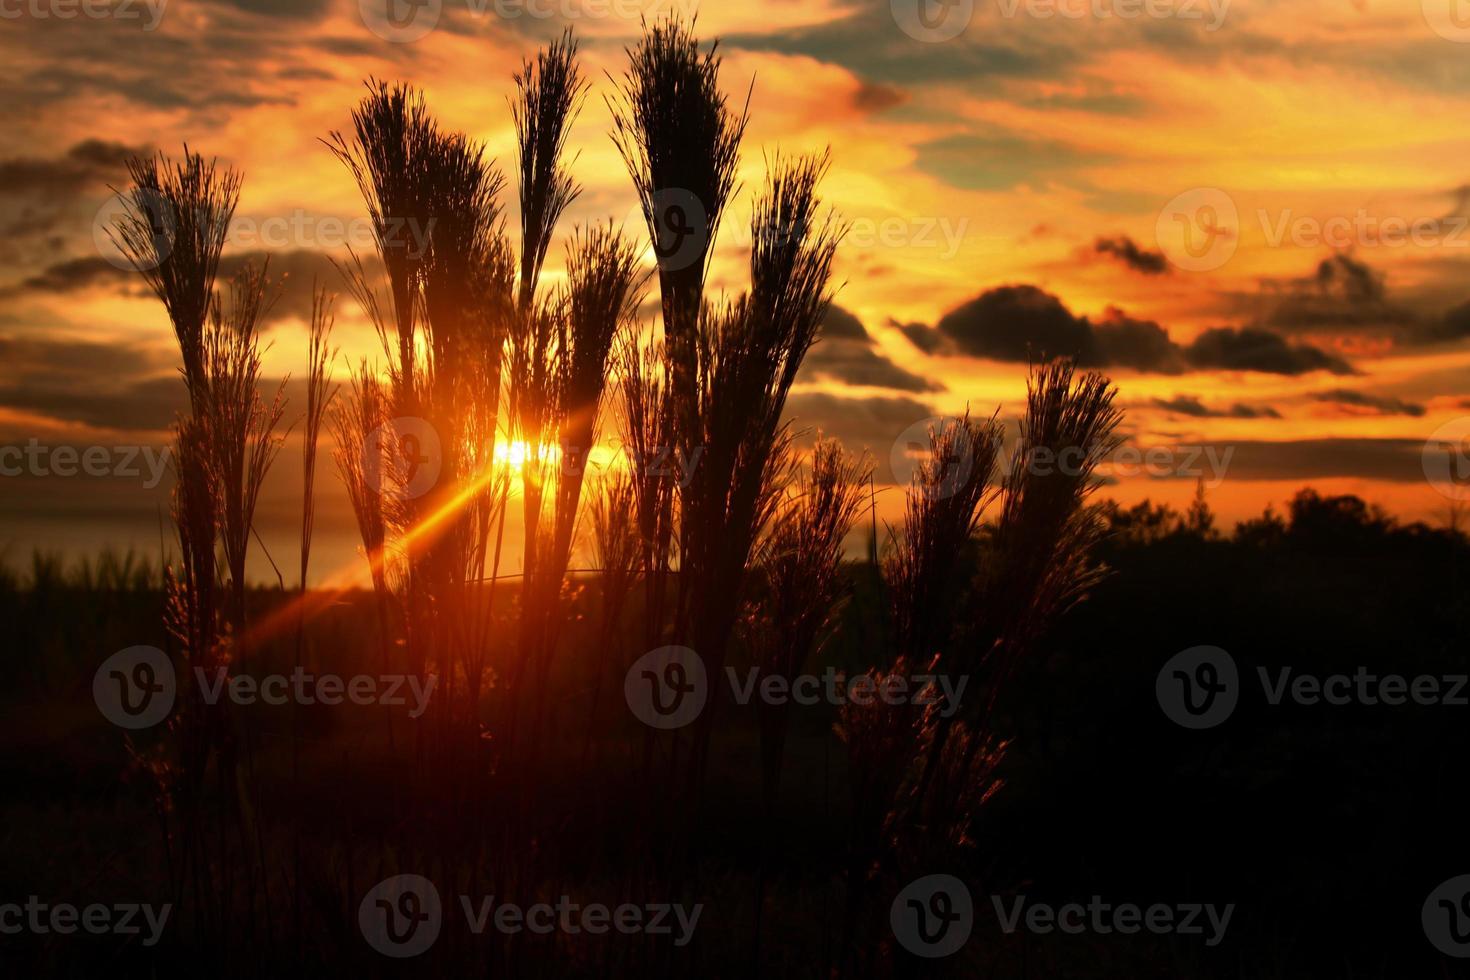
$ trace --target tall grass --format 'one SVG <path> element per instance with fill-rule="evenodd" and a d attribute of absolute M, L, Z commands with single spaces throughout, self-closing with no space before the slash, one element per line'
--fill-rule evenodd
<path fill-rule="evenodd" d="M 315 856 L 297 832 L 289 867 L 269 867 L 267 837 L 287 817 L 263 805 L 250 728 L 186 683 L 166 744 L 146 760 L 157 778 L 177 894 L 187 889 L 222 951 L 281 923 L 267 908 L 274 885 L 291 886 L 293 941 L 305 947 L 320 909 L 353 908 L 360 874 L 417 871 L 469 890 L 486 874 L 497 894 L 553 888 L 574 867 L 559 834 L 586 810 L 605 815 L 598 766 L 632 753 L 598 719 L 605 686 L 642 650 L 671 641 L 694 648 L 712 678 L 743 656 L 765 677 L 793 678 L 822 658 L 850 589 L 845 543 L 871 498 L 872 464 L 820 439 L 805 466 L 785 417 L 788 398 L 830 306 L 842 225 L 818 194 L 831 157 L 774 153 L 752 209 L 748 288 L 731 296 L 705 296 L 708 266 L 732 197 L 746 117 L 727 102 L 716 45 L 702 49 L 691 27 L 674 20 L 649 26 L 613 96 L 614 140 L 637 193 L 658 264 L 644 270 L 639 233 L 596 222 L 565 236 L 564 277 L 545 273 L 562 217 L 579 193 L 565 149 L 587 90 L 574 37 L 564 33 L 513 77 L 518 242 L 506 231 L 506 181 L 481 144 L 443 127 L 413 86 L 370 80 L 348 128 L 325 141 L 358 186 L 375 231 L 375 257 L 352 254 L 340 265 L 349 294 L 378 333 L 382 362 L 359 361 L 338 398 L 330 380 L 332 303 L 319 288 L 308 325 L 296 665 L 303 663 L 319 442 L 324 428 L 356 522 L 372 590 L 374 650 L 380 670 L 437 682 L 428 712 L 413 721 L 385 716 L 387 761 L 403 768 L 380 787 L 382 818 L 374 837 L 347 829 L 341 851 Z M 1106 380 L 1057 361 L 1033 372 L 1017 464 L 998 474 L 1001 426 L 964 415 L 935 430 L 881 564 L 887 632 L 868 639 L 874 678 L 943 669 L 985 690 L 950 713 L 920 704 L 847 706 L 839 717 L 852 775 L 845 960 L 821 965 L 831 975 L 855 968 L 859 926 L 897 876 L 969 847 L 977 810 L 994 789 L 1005 742 L 991 725 L 995 695 L 1042 633 L 1100 577 L 1090 554 L 1101 527 L 1088 499 L 1119 419 Z M 177 423 L 173 511 L 181 555 L 167 568 L 168 620 L 180 664 L 246 670 L 246 562 L 262 485 L 281 446 L 282 395 L 264 391 L 259 324 L 270 297 L 265 268 L 248 268 L 224 291 L 214 284 L 223 237 L 213 221 L 232 212 L 241 179 L 196 157 L 135 162 L 133 198 L 118 239 L 162 300 L 178 337 L 191 410 Z M 667 736 L 642 730 L 641 811 L 629 822 L 631 865 L 613 885 L 621 895 L 670 898 L 696 887 L 714 823 L 702 794 L 724 708 L 715 698 L 691 731 Z M 790 720 L 785 706 L 762 705 L 755 725 L 764 835 L 779 825 Z M 564 952 L 526 938 L 494 937 L 479 951 L 446 946 L 442 961 L 513 974 L 555 968 Z M 698 960 L 651 945 L 629 944 L 597 965 L 659 975 L 697 973 Z M 438 480 L 424 490 L 398 437 L 403 425 L 429 426 Z M 587 725 L 569 725 L 554 671 L 566 662 L 586 680 Z M 521 507 L 520 582 L 501 572 L 508 512 Z M 592 477 L 591 450 L 616 428 L 627 463 Z M 584 589 L 572 566 L 580 537 L 588 537 L 599 576 Z M 1032 462 L 1078 447 L 1077 470 L 1044 474 Z M 652 273 L 661 296 L 656 323 L 639 323 L 640 299 Z M 766 898 L 766 860 L 757 862 L 755 969 Z M 597 647 L 567 658 L 572 624 L 582 618 Z M 292 712 L 292 788 L 301 786 L 302 734 Z M 170 250 L 153 232 L 172 213 L 181 215 Z M 558 795 L 554 774 L 579 790 Z"/>

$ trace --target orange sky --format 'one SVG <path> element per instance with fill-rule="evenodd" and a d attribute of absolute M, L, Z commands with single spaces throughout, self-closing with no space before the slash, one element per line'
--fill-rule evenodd
<path fill-rule="evenodd" d="M 740 197 L 725 225 L 710 284 L 731 292 L 744 284 L 741 225 L 770 153 L 833 150 L 824 197 L 852 229 L 838 256 L 839 306 L 862 325 L 816 352 L 791 402 L 794 419 L 869 446 L 881 463 L 907 426 L 963 407 L 1013 417 L 1024 389 L 1025 355 L 1066 338 L 1117 382 L 1134 444 L 1236 447 L 1209 499 L 1227 521 L 1281 505 L 1302 485 L 1360 494 L 1409 519 L 1439 520 L 1447 501 L 1422 477 L 1421 450 L 1430 433 L 1470 411 L 1470 179 L 1466 178 L 1470 32 L 1450 16 L 1452 0 L 1154 0 L 897 0 L 869 3 L 746 0 L 697 5 L 700 35 L 722 38 L 724 84 L 737 100 L 751 93 Z M 613 218 L 642 234 L 629 179 L 609 137 L 608 95 L 639 29 L 637 17 L 697 8 L 647 0 L 426 0 L 435 28 L 411 43 L 386 40 L 369 29 L 383 0 L 183 0 L 64 19 L 54 0 L 26 0 L 0 32 L 12 83 L 0 111 L 7 143 L 0 153 L 0 350 L 0 446 L 63 442 L 110 446 L 164 442 L 175 350 L 161 306 L 106 260 L 95 222 L 128 151 L 198 149 L 244 171 L 246 183 L 227 255 L 272 254 L 273 267 L 295 277 L 270 329 L 269 372 L 303 371 L 301 292 L 360 226 L 363 208 L 350 176 L 319 140 L 343 127 L 369 75 L 418 83 L 443 124 L 466 131 L 506 160 L 514 142 L 507 97 L 518 62 L 569 22 L 582 40 L 584 71 L 595 83 L 569 143 L 583 191 L 563 225 Z M 161 488 L 113 477 L 30 476 L 0 478 L 0 539 L 17 558 L 36 545 L 85 552 L 107 541 L 157 550 Z M 266 538 L 289 556 L 299 463 L 289 446 L 262 507 Z M 329 475 L 320 523 L 327 554 L 351 558 L 351 524 Z M 1195 480 L 1133 477 L 1111 489 L 1120 500 L 1188 501 Z M 336 336 L 348 357 L 375 354 L 376 340 L 359 311 L 343 301 Z"/>

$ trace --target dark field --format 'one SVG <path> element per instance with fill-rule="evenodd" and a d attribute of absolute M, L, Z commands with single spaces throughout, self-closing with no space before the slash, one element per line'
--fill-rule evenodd
<path fill-rule="evenodd" d="M 1 946 L 9 976 L 365 975 L 774 976 L 1364 977 L 1459 976 L 1426 940 L 1420 908 L 1437 884 L 1470 868 L 1464 832 L 1466 705 L 1270 705 L 1254 679 L 1257 667 L 1318 674 L 1464 675 L 1466 540 L 1443 531 L 1390 526 L 1350 500 L 1302 497 L 1283 522 L 1247 525 L 1229 537 L 1173 520 L 1155 526 L 1116 512 L 1101 554 L 1111 574 L 1059 623 L 1005 690 L 992 725 L 1010 744 L 996 774 L 1000 783 L 946 866 L 908 865 L 962 877 L 974 898 L 973 933 L 958 955 L 922 961 L 895 943 L 887 911 L 902 883 L 888 867 L 854 866 L 854 772 L 830 705 L 793 706 L 786 760 L 771 804 L 763 805 L 758 709 L 716 695 L 707 709 L 716 719 L 705 792 L 694 804 L 670 775 L 687 740 L 640 725 L 623 697 L 623 674 L 644 649 L 627 628 L 608 647 L 599 640 L 596 579 L 579 579 L 533 779 L 501 766 L 493 740 L 444 748 L 406 706 L 261 706 L 236 710 L 238 797 L 218 787 L 205 805 L 244 815 L 221 823 L 208 871 L 173 892 L 180 816 L 160 813 L 151 759 L 163 729 L 128 734 L 103 719 L 91 693 L 93 671 L 113 651 L 143 643 L 168 649 L 156 583 L 86 582 L 43 563 L 5 588 L 2 613 L 14 627 L 3 716 L 5 896 L 86 896 L 86 902 L 176 904 L 162 936 L 6 935 Z M 457 895 L 519 903 L 677 901 L 704 906 L 687 945 L 652 936 L 471 932 Z M 1023 894 L 1028 904 L 1235 905 L 1223 936 L 1177 934 L 1003 931 L 1000 920 Z M 428 876 L 444 898 L 443 930 L 431 950 L 413 959 L 391 960 L 369 948 L 358 928 L 359 898 L 380 879 L 404 872 Z M 1240 705 L 1223 725 L 1194 732 L 1170 722 L 1155 697 L 1155 678 L 1170 656 L 1201 643 L 1228 649 L 1245 679 Z M 370 593 L 338 595 L 308 621 L 302 662 L 318 672 L 381 674 Z M 811 671 L 859 672 L 881 662 L 883 622 L 871 565 L 845 565 L 852 593 L 836 635 Z M 290 672 L 295 631 L 263 646 L 251 673 Z M 252 616 L 263 620 L 288 597 L 263 589 L 251 594 Z M 516 590 L 504 587 L 496 605 L 512 622 Z"/>

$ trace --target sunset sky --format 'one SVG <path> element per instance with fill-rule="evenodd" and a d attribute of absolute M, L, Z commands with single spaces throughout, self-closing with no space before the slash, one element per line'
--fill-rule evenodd
<path fill-rule="evenodd" d="M 823 196 L 851 229 L 838 255 L 838 305 L 788 407 L 792 420 L 873 449 L 882 482 L 895 439 L 928 416 L 961 410 L 1015 417 L 1033 353 L 1071 353 L 1115 378 L 1133 445 L 1228 447 L 1230 462 L 1208 500 L 1227 523 L 1285 504 L 1300 486 L 1358 494 L 1407 519 L 1441 521 L 1448 501 L 1424 477 L 1425 439 L 1470 410 L 1470 20 L 1455 19 L 1455 0 L 989 0 L 915 1 L 747 0 L 671 5 L 668 0 L 442 0 L 415 13 L 438 21 L 419 40 L 393 40 L 372 0 L 171 0 L 164 6 L 3 0 L 0 39 L 9 84 L 0 108 L 0 445 L 160 446 L 182 397 L 175 343 L 161 306 L 117 260 L 99 229 L 128 154 L 193 148 L 243 171 L 245 185 L 225 261 L 266 255 L 287 281 L 268 328 L 271 376 L 304 371 L 304 323 L 313 278 L 340 283 L 326 256 L 368 249 L 357 186 L 320 139 L 344 128 L 369 76 L 417 83 L 439 119 L 509 161 L 515 140 L 507 100 L 519 62 L 571 23 L 593 88 L 570 138 L 582 192 L 562 227 L 611 218 L 645 238 L 627 172 L 610 138 L 609 97 L 644 17 L 697 13 L 700 36 L 719 39 L 730 97 L 750 103 L 739 199 L 722 230 L 710 287 L 732 294 L 744 287 L 747 203 L 774 152 L 833 152 Z M 83 554 L 109 543 L 157 552 L 169 479 L 150 489 L 143 477 L 7 476 L 0 480 L 0 543 L 18 563 L 36 546 Z M 293 560 L 301 463 L 295 440 L 282 455 L 262 506 L 263 535 L 284 568 Z M 352 559 L 352 520 L 327 461 L 318 520 L 324 570 Z M 1134 475 L 1105 490 L 1120 500 L 1188 501 L 1196 480 Z M 375 355 L 377 340 L 359 310 L 343 298 L 335 336 L 346 358 Z"/>

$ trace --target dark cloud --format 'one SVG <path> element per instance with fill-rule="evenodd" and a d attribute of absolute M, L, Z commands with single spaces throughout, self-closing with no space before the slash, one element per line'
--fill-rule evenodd
<path fill-rule="evenodd" d="M 1099 238 L 1095 241 L 1093 249 L 1096 254 L 1113 257 L 1129 268 L 1144 275 L 1161 275 L 1168 271 L 1167 260 L 1163 252 L 1143 249 L 1127 235 L 1121 235 L 1111 238 Z"/>
<path fill-rule="evenodd" d="M 1140 372 L 1174 374 L 1193 368 L 1243 370 L 1292 375 L 1321 370 L 1350 375 L 1354 370 L 1342 359 L 1309 344 L 1291 344 L 1275 333 L 1259 329 L 1218 328 L 1207 331 L 1186 347 L 1173 341 L 1165 328 L 1153 321 L 1135 319 L 1117 308 L 1110 308 L 1096 321 L 1072 313 L 1059 298 L 1035 286 L 1022 284 L 994 288 L 945 314 L 934 329 L 913 324 L 899 328 L 919 348 L 938 354 L 954 353 L 1009 362 L 1033 361 L 1053 357 L 1073 357 L 1081 366 L 1129 368 Z"/>
<path fill-rule="evenodd" d="M 872 113 L 879 112 L 905 104 L 909 98 L 907 93 L 899 87 L 886 84 L 862 81 L 853 98 L 854 106 L 863 112 Z"/>
<path fill-rule="evenodd" d="M 1374 414 L 1385 415 L 1405 415 L 1419 417 L 1425 415 L 1426 410 L 1423 405 L 1406 401 L 1393 396 L 1378 396 L 1347 389 L 1336 389 L 1318 393 L 1311 396 L 1317 401 L 1343 405 L 1355 408 L 1367 409 Z"/>
<path fill-rule="evenodd" d="M 1384 294 L 1383 279 L 1364 263 L 1345 253 L 1339 253 L 1320 262 L 1315 277 L 1316 284 L 1321 293 L 1338 293 L 1347 299 L 1366 302 L 1381 300 Z"/>
<path fill-rule="evenodd" d="M 125 164 L 128 157 L 150 154 L 151 148 L 95 139 L 89 139 L 73 145 L 61 156 L 52 158 L 18 157 L 0 161 L 0 195 L 31 198 L 36 195 L 49 196 L 72 195 L 92 187 L 100 187 L 120 180 L 126 173 Z"/>
<path fill-rule="evenodd" d="M 35 387 L 12 385 L 0 386 L 0 406 L 41 414 L 53 419 L 102 428 L 135 431 L 160 431 L 166 429 L 185 405 L 185 391 L 181 380 L 176 377 L 161 377 L 124 385 L 110 391 L 96 390 L 95 383 L 73 387 L 60 387 L 53 384 Z"/>
<path fill-rule="evenodd" d="M 285 251 L 255 251 L 223 256 L 220 266 L 220 282 L 224 283 L 246 267 L 269 260 L 268 273 L 273 288 L 269 307 L 263 316 L 262 323 L 267 325 L 289 318 L 308 320 L 311 314 L 313 291 L 316 284 L 324 285 L 334 293 L 341 294 L 347 290 L 342 274 L 326 253 L 309 249 L 294 249 Z M 363 266 L 371 281 L 382 272 L 381 261 L 374 255 L 363 257 Z"/>
<path fill-rule="evenodd" d="M 5 381 L 10 384 L 35 385 L 44 383 L 95 384 L 99 378 L 127 378 L 155 374 L 167 370 L 171 363 L 168 355 L 164 352 L 121 342 L 99 343 L 70 339 L 0 336 L 0 360 L 5 366 Z"/>
<path fill-rule="evenodd" d="M 0 295 L 13 296 L 29 291 L 47 293 L 66 294 L 94 288 L 115 288 L 124 292 L 136 292 L 146 287 L 141 278 L 131 270 L 119 267 L 98 256 L 65 259 L 50 265 L 37 274 L 24 279 L 16 286 L 7 287 Z"/>
<path fill-rule="evenodd" d="M 879 387 L 918 393 L 944 390 L 942 385 L 901 368 L 873 348 L 871 338 L 859 319 L 844 308 L 833 305 L 828 312 L 820 339 L 802 363 L 801 380 L 826 379 L 852 385 Z"/>
<path fill-rule="evenodd" d="M 1067 64 L 1088 61 L 1086 50 L 1066 51 L 1053 42 L 1051 33 L 1018 33 L 1008 39 L 972 31 L 963 43 L 935 45 L 912 41 L 897 30 L 889 4 L 853 4 L 847 16 L 821 24 L 769 32 L 738 33 L 722 37 L 722 47 L 803 55 L 850 69 L 860 77 L 900 84 L 931 82 L 951 82 L 975 85 L 1007 78 L 1054 78 Z"/>
<path fill-rule="evenodd" d="M 1166 373 L 1180 373 L 1184 368 L 1183 358 L 1177 345 L 1170 338 L 1166 329 L 1154 321 L 1133 319 L 1116 308 L 1110 307 L 1101 319 L 1092 326 L 1102 365 L 1131 368 L 1143 372 Z"/>
<path fill-rule="evenodd" d="M 1419 337 L 1426 343 L 1431 343 L 1457 340 L 1470 336 L 1470 301 L 1448 310 L 1441 318 L 1424 324 Z"/>
<path fill-rule="evenodd" d="M 1112 158 L 1093 149 L 1086 149 L 1060 141 L 1043 139 L 994 127 L 986 127 L 984 131 L 949 135 L 918 145 L 914 164 L 917 169 L 954 187 L 970 190 L 997 191 L 1013 189 L 1043 181 L 1064 181 L 1082 167 L 1109 162 Z"/>
<path fill-rule="evenodd" d="M 0 161 L 0 263 L 16 278 L 31 273 L 77 249 L 72 241 L 78 233 L 90 233 L 91 223 L 108 185 L 120 185 L 126 181 L 125 162 L 130 155 L 150 153 L 149 147 L 89 138 L 54 156 L 20 156 Z"/>
<path fill-rule="evenodd" d="M 183 402 L 183 385 L 173 369 L 172 352 L 120 342 L 102 343 L 62 338 L 22 336 L 0 338 L 0 359 L 7 367 L 0 389 L 0 406 L 64 421 L 111 429 L 154 431 L 166 428 Z"/>
<path fill-rule="evenodd" d="M 253 251 L 225 254 L 221 259 L 217 285 L 222 286 L 246 267 L 268 261 L 268 273 L 273 286 L 270 304 L 262 318 L 263 325 L 294 317 L 305 320 L 310 316 L 314 284 L 321 283 L 338 294 L 346 291 L 342 275 L 327 254 L 309 249 L 293 249 L 284 251 Z M 148 288 L 138 272 L 116 266 L 99 256 L 63 260 L 11 287 L 0 291 L 0 297 L 12 297 L 28 292 L 65 294 L 96 288 L 112 289 L 127 295 L 145 294 Z M 363 259 L 364 268 L 371 277 L 381 271 L 381 263 L 374 255 Z"/>
<path fill-rule="evenodd" d="M 232 10 L 264 18 L 299 21 L 309 21 L 318 20 L 324 17 L 330 6 L 329 0 L 205 0 L 211 6 Z"/>
<path fill-rule="evenodd" d="M 849 311 L 835 304 L 831 304 L 823 321 L 820 336 L 826 340 L 840 339 L 853 340 L 868 343 L 870 338 L 864 326 L 858 318 Z"/>
<path fill-rule="evenodd" d="M 1227 468 L 1227 480 L 1316 480 L 1341 477 L 1381 480 L 1406 483 L 1422 483 L 1425 479 L 1422 461 L 1423 441 L 1418 439 L 1343 438 L 1281 441 L 1233 441 L 1226 447 L 1233 452 Z"/>
<path fill-rule="evenodd" d="M 1278 411 L 1268 406 L 1253 407 L 1242 403 L 1236 403 L 1225 409 L 1216 409 L 1205 406 L 1195 395 L 1181 395 L 1170 399 L 1154 399 L 1151 405 L 1171 413 L 1198 418 L 1225 418 L 1248 419 L 1268 418 L 1277 419 L 1282 418 Z"/>
<path fill-rule="evenodd" d="M 890 318 L 888 325 L 900 331 L 915 348 L 927 354 L 943 353 L 947 343 L 944 337 L 926 324 L 915 322 L 904 324 Z"/>
<path fill-rule="evenodd" d="M 1350 254 L 1340 253 L 1319 262 L 1312 274 L 1296 278 L 1264 280 L 1259 294 L 1245 299 L 1245 309 L 1252 307 L 1257 326 L 1289 334 L 1312 335 L 1338 335 L 1348 333 L 1380 338 L 1400 348 L 1451 342 L 1470 337 L 1470 303 L 1463 303 L 1441 313 L 1444 298 L 1436 298 L 1424 292 L 1403 302 L 1390 295 L 1384 275 Z M 1451 274 L 1463 277 L 1464 269 L 1456 269 Z"/>
<path fill-rule="evenodd" d="M 1069 356 L 1084 364 L 1099 364 L 1097 345 L 1088 321 L 1073 315 L 1057 297 L 1034 286 L 1022 284 L 1001 286 L 987 291 L 941 316 L 936 330 L 952 343 L 956 352 L 968 356 L 1005 361 L 1025 361 L 1042 357 Z"/>
<path fill-rule="evenodd" d="M 945 386 L 901 368 L 868 346 L 855 342 L 838 340 L 821 342 L 814 346 L 803 363 L 801 371 L 803 380 L 826 379 L 852 385 L 879 387 L 917 393 L 943 391 Z"/>
<path fill-rule="evenodd" d="M 1383 277 L 1363 262 L 1346 253 L 1339 253 L 1319 262 L 1312 275 L 1293 279 L 1267 280 L 1263 284 L 1266 309 L 1260 320 L 1261 325 L 1288 332 L 1306 333 L 1351 330 L 1401 330 L 1414 325 L 1419 318 L 1413 311 L 1388 302 Z"/>
<path fill-rule="evenodd" d="M 1189 363 L 1198 368 L 1260 372 L 1294 376 L 1322 370 L 1341 375 L 1357 373 L 1346 361 L 1309 344 L 1292 344 L 1279 335 L 1262 329 L 1221 327 L 1205 330 L 1184 352 Z"/>
<path fill-rule="evenodd" d="M 823 435 L 837 438 L 851 451 L 856 452 L 865 448 L 877 455 L 886 455 L 894 443 L 907 428 L 935 415 L 931 407 L 914 399 L 903 397 L 848 398 L 816 392 L 794 394 L 787 400 L 786 417 L 797 429 L 820 430 Z"/>

